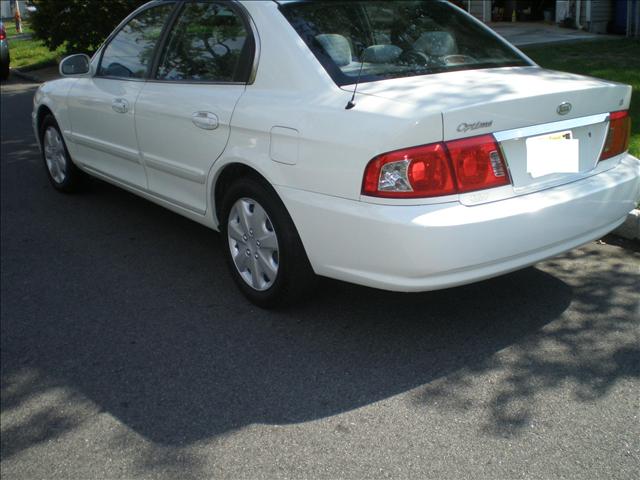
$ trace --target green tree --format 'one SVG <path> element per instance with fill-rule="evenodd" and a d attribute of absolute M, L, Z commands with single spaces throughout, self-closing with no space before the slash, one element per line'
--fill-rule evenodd
<path fill-rule="evenodd" d="M 69 53 L 91 53 L 95 51 L 117 25 L 130 13 L 149 0 L 35 0 L 37 10 L 31 14 L 30 21 L 35 37 L 41 39 L 49 49 L 53 50 L 66 43 L 66 48 Z"/>

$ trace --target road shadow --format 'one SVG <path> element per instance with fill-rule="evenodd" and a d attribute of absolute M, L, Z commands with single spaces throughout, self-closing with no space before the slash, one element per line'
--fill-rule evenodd
<path fill-rule="evenodd" d="M 584 247 L 544 263 L 545 268 L 558 271 L 571 287 L 573 296 L 570 312 L 559 321 L 544 326 L 534 335 L 530 335 L 520 340 L 506 353 L 488 357 L 477 363 L 469 363 L 454 373 L 425 386 L 415 396 L 416 405 L 424 407 L 437 405 L 436 411 L 451 411 L 461 414 L 473 410 L 489 412 L 480 427 L 484 433 L 501 437 L 516 435 L 537 424 L 536 409 L 555 389 L 564 388 L 569 391 L 573 401 L 590 403 L 608 395 L 620 381 L 640 378 L 640 305 L 638 291 L 640 276 L 640 252 L 636 249 L 627 250 L 610 248 L 606 250 Z M 491 395 L 487 398 L 477 398 L 478 386 L 489 380 L 493 382 Z M 589 267 L 588 275 L 574 276 L 571 268 L 578 263 Z M 539 297 L 539 301 L 548 302 L 547 297 Z"/>
<path fill-rule="evenodd" d="M 3 382 L 16 386 L 15 380 L 27 368 L 80 392 L 132 429 L 158 444 L 182 445 L 223 434 L 253 423 L 288 424 L 332 416 L 404 392 L 466 367 L 481 364 L 497 352 L 526 338 L 560 316 L 572 300 L 572 288 L 557 278 L 534 268 L 466 287 L 420 294 L 389 293 L 328 280 L 320 281 L 317 292 L 305 304 L 283 312 L 265 312 L 250 305 L 238 294 L 224 263 L 218 234 L 117 189 L 96 181 L 93 189 L 81 196 L 63 196 L 43 190 L 48 203 L 41 222 L 22 224 L 17 238 L 3 240 L 3 323 Z M 12 408 L 32 394 L 33 382 L 25 381 L 3 398 L 3 409 Z M 7 223 L 18 223 L 18 211 L 5 215 Z"/>

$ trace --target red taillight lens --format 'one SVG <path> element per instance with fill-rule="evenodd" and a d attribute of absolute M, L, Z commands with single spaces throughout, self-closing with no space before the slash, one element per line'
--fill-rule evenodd
<path fill-rule="evenodd" d="M 603 151 L 599 160 L 604 160 L 628 151 L 631 128 L 631 119 L 627 111 L 618 111 L 610 114 L 610 119 L 609 130 Z"/>
<path fill-rule="evenodd" d="M 506 185 L 510 183 L 506 167 L 499 148 L 492 135 L 482 136 L 447 142 L 446 145 L 452 160 L 458 187 L 460 193 Z"/>
<path fill-rule="evenodd" d="M 368 165 L 365 171 L 362 193 L 366 195 L 397 198 L 414 198 L 447 195 L 456 193 L 448 158 L 443 144 L 438 143 L 429 145 L 391 152 L 374 158 Z"/>
<path fill-rule="evenodd" d="M 510 183 L 505 164 L 497 144 L 491 134 L 443 143 L 439 143 L 386 153 L 375 158 L 369 163 L 365 171 L 362 193 L 371 196 L 393 198 L 422 198 L 462 193 L 509 184 Z"/>
<path fill-rule="evenodd" d="M 5 27 L 1 28 L 0 29 L 0 40 L 5 40 L 6 38 L 6 32 L 4 28 Z"/>

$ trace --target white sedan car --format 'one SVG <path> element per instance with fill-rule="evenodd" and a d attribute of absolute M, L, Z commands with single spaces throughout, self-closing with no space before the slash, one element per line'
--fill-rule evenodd
<path fill-rule="evenodd" d="M 495 33 L 449 2 L 432 0 L 354 1 L 265 1 L 168 0 L 150 2 L 127 17 L 91 59 L 81 54 L 65 58 L 59 68 L 64 78 L 43 84 L 34 97 L 33 124 L 52 185 L 63 193 L 76 190 L 87 174 L 110 182 L 221 232 L 230 269 L 239 287 L 251 301 L 266 308 L 294 300 L 316 274 L 373 287 L 404 292 L 432 290 L 474 282 L 518 269 L 594 240 L 620 225 L 640 195 L 640 161 L 628 154 L 631 87 L 617 83 L 542 69 Z"/>

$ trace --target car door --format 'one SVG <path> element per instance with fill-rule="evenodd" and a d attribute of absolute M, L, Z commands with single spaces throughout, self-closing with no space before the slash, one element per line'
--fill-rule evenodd
<path fill-rule="evenodd" d="M 255 45 L 251 30 L 241 10 L 229 2 L 186 2 L 166 37 L 165 44 L 158 58 L 157 67 L 141 91 L 136 104 L 135 122 L 140 150 L 147 173 L 149 191 L 199 214 L 205 214 L 207 205 L 207 178 L 212 165 L 225 149 L 230 132 L 230 124 L 235 105 L 245 89 L 253 64 Z"/>
<path fill-rule="evenodd" d="M 134 124 L 135 102 L 143 86 L 152 61 L 156 44 L 175 7 L 175 2 L 157 3 L 139 12 L 114 34 L 102 50 L 102 55 L 95 76 L 78 79 L 68 95 L 68 108 L 71 127 L 70 139 L 73 143 L 73 154 L 75 160 L 92 170 L 137 187 L 146 188 L 146 174 L 140 158 Z"/>

